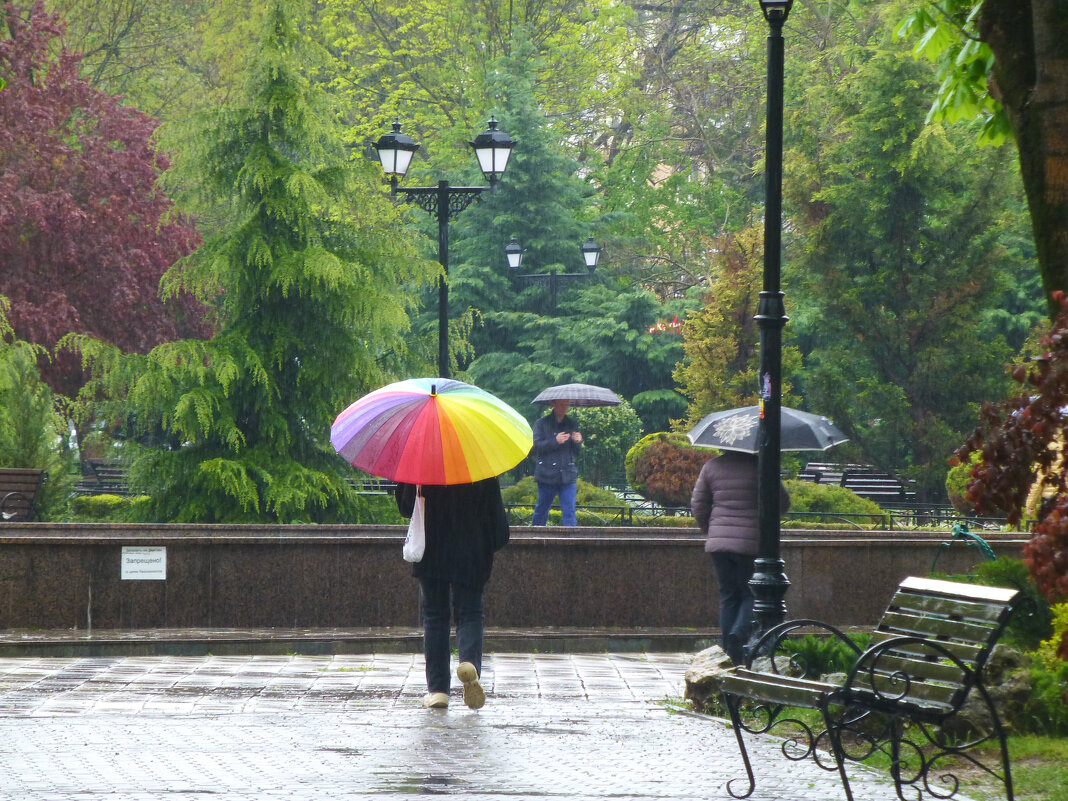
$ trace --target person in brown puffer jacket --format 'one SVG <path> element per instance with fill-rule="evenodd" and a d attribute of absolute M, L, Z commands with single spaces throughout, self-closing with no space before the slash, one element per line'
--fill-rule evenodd
<path fill-rule="evenodd" d="M 719 619 L 723 648 L 734 664 L 742 664 L 746 644 L 754 628 L 753 597 L 749 583 L 754 571 L 754 562 L 759 545 L 758 506 L 758 463 L 756 454 L 725 451 L 720 455 L 705 463 L 694 486 L 691 499 L 691 510 L 699 527 L 706 537 L 705 551 L 710 554 L 719 587 Z M 789 494 L 780 483 L 781 511 L 789 509 Z"/>

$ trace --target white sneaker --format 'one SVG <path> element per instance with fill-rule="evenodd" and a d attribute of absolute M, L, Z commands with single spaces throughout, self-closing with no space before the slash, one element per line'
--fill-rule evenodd
<path fill-rule="evenodd" d="M 469 662 L 462 662 L 457 668 L 457 677 L 463 684 L 463 700 L 470 709 L 478 709 L 484 706 L 486 698 L 485 692 L 479 681 L 479 675 L 473 664 Z"/>
<path fill-rule="evenodd" d="M 425 695 L 422 701 L 423 708 L 439 709 L 448 708 L 449 698 L 448 694 L 441 692 L 433 692 Z"/>

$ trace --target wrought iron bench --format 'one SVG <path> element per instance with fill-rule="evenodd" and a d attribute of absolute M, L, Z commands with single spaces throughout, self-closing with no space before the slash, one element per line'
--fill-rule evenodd
<path fill-rule="evenodd" d="M 913 577 L 902 581 L 864 651 L 835 627 L 811 619 L 788 621 L 766 632 L 750 652 L 771 656 L 767 670 L 753 670 L 753 660 L 724 672 L 720 689 L 734 729 L 749 783 L 744 792 L 736 792 L 733 778 L 726 787 L 734 798 L 747 798 L 756 786 L 743 733 L 759 734 L 786 725 L 790 733 L 781 750 L 789 760 L 812 758 L 821 768 L 839 773 L 847 800 L 853 798 L 844 762 L 864 760 L 879 750 L 889 756 L 891 775 L 899 798 L 923 799 L 924 793 L 943 800 L 955 796 L 961 781 L 953 772 L 953 761 L 959 757 L 1003 783 L 1008 801 L 1014 798 L 1005 734 L 1001 721 L 982 680 L 983 668 L 1019 599 L 1019 591 Z M 774 655 L 782 641 L 800 630 L 821 629 L 849 644 L 857 658 L 842 682 L 803 678 L 791 660 Z M 981 732 L 970 727 L 966 736 L 943 730 L 973 692 L 978 694 L 989 720 Z M 789 716 L 790 706 L 819 710 L 822 721 L 822 731 Z M 982 743 L 997 740 L 999 756 L 981 760 L 973 750 Z M 739 707 L 744 700 L 755 702 L 756 722 L 743 722 Z"/>
<path fill-rule="evenodd" d="M 46 471 L 35 469 L 11 468 L 0 468 L 0 522 L 12 520 L 31 520 L 35 517 L 37 497 L 47 476 Z"/>

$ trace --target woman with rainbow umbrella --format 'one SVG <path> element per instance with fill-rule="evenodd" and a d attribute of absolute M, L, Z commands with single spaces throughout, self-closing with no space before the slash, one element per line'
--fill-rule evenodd
<path fill-rule="evenodd" d="M 419 496 L 425 503 L 425 549 L 420 560 L 413 563 L 412 574 L 419 579 L 423 617 L 427 688 L 422 706 L 437 709 L 448 707 L 451 681 L 449 641 L 451 619 L 455 621 L 459 655 L 456 673 L 463 686 L 464 703 L 476 710 L 486 702 L 480 680 L 485 617 L 482 597 L 491 573 L 494 553 L 509 541 L 509 527 L 497 476 L 518 464 L 532 449 L 532 431 L 525 419 L 503 401 L 470 384 L 443 378 L 420 378 L 396 382 L 362 397 L 341 413 L 332 425 L 331 440 L 336 450 L 358 469 L 398 482 L 396 498 L 401 514 L 411 518 Z"/>

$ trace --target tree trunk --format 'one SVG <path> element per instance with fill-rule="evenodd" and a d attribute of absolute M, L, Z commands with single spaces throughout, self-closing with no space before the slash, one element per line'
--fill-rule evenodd
<path fill-rule="evenodd" d="M 1052 319 L 1061 307 L 1051 299 L 1055 290 L 1068 291 L 1068 18 L 1063 0 L 985 0 L 979 20 L 980 37 L 992 48 L 995 58 L 992 74 L 992 93 L 1002 102 L 1017 142 L 1023 181 L 1028 201 L 1040 270 Z"/>

